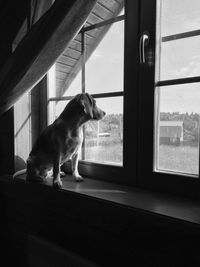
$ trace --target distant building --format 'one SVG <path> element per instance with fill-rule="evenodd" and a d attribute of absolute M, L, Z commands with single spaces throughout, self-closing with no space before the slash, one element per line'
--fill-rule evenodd
<path fill-rule="evenodd" d="M 160 144 L 169 144 L 180 145 L 180 142 L 183 141 L 183 121 L 160 121 L 159 124 L 159 138 Z"/>
<path fill-rule="evenodd" d="M 101 132 L 103 133 L 98 133 L 98 136 L 101 137 L 109 137 L 110 135 L 110 133 L 106 132 Z"/>

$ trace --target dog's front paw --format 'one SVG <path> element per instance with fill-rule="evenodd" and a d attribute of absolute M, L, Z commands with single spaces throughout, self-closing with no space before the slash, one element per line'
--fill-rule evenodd
<path fill-rule="evenodd" d="M 79 174 L 77 175 L 73 175 L 74 179 L 75 177 L 76 182 L 81 182 L 85 179 L 80 175 Z"/>
<path fill-rule="evenodd" d="M 53 187 L 56 189 L 62 189 L 62 181 L 60 180 L 56 180 L 54 181 L 53 182 Z"/>

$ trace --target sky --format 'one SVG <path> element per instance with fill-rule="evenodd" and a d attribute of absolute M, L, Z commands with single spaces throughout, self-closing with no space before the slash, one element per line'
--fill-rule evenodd
<path fill-rule="evenodd" d="M 161 44 L 160 63 L 160 80 L 176 79 L 185 77 L 200 76 L 200 36 L 196 36 L 158 44 L 157 49 Z M 157 18 L 157 25 L 161 25 L 161 37 L 165 36 L 189 31 L 198 30 L 200 29 L 200 0 L 161 0 L 161 18 Z M 200 86 L 199 82 L 194 84 L 190 84 L 173 86 L 168 86 L 160 88 L 160 111 L 169 112 L 195 112 L 200 113 Z"/>

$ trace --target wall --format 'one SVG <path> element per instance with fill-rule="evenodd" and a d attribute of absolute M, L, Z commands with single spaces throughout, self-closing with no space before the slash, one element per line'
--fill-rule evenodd
<path fill-rule="evenodd" d="M 11 109 L 1 116 L 0 117 L 0 174 L 12 174 L 14 170 L 14 126 L 13 109 Z"/>
<path fill-rule="evenodd" d="M 16 1 L 6 0 L 8 1 L 3 1 L 0 5 L 0 18 L 1 16 L 0 25 L 0 29 L 1 33 L 0 38 L 0 68 L 3 66 L 12 52 L 12 48 L 13 42 L 17 33 L 25 19 L 29 5 L 29 1 L 25 0 L 21 0 L 20 4 Z M 0 117 L 0 174 L 5 173 L 10 174 L 14 172 L 14 118 L 13 109 L 11 109 Z"/>

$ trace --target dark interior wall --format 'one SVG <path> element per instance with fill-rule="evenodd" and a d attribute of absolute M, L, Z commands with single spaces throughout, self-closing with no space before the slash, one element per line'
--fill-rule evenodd
<path fill-rule="evenodd" d="M 0 117 L 0 126 L 1 124 L 0 131 L 0 174 L 12 174 L 14 170 L 14 127 L 13 108 L 12 108 Z"/>
<path fill-rule="evenodd" d="M 20 1 L 20 3 L 17 1 L 8 0 L 6 1 L 0 1 L 0 32 L 1 30 L 0 39 L 0 70 L 12 52 L 12 44 L 15 37 L 22 24 L 26 17 L 28 13 L 29 1 L 25 0 Z M 6 173 L 10 174 L 14 172 L 14 115 L 13 108 L 12 108 L 0 117 L 0 174 Z"/>

